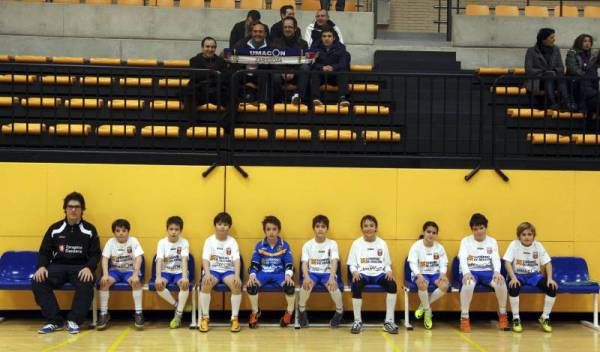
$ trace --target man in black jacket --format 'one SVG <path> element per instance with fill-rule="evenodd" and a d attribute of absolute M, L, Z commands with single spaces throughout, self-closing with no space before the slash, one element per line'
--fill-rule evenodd
<path fill-rule="evenodd" d="M 248 73 L 240 77 L 242 89 L 242 95 L 244 102 L 249 103 L 263 102 L 267 101 L 268 93 L 268 81 L 267 76 L 263 73 Z M 267 40 L 267 32 L 268 26 L 260 22 L 255 22 L 251 28 L 251 37 L 240 41 L 233 47 L 236 49 L 265 49 L 269 48 L 269 44 Z M 269 70 L 271 67 L 267 64 L 247 64 L 245 65 L 238 65 L 238 69 L 253 70 Z"/>
<path fill-rule="evenodd" d="M 85 209 L 85 201 L 81 193 L 73 192 L 66 196 L 63 203 L 65 218 L 51 225 L 48 229 L 40 246 L 37 269 L 33 277 L 32 288 L 36 303 L 41 307 L 42 314 L 48 322 L 37 331 L 41 334 L 51 333 L 65 328 L 65 322 L 62 316 L 53 290 L 60 287 L 66 282 L 70 282 L 75 289 L 71 310 L 68 315 L 66 326 L 69 333 L 74 334 L 79 333 L 79 326 L 84 320 L 92 302 L 94 289 L 94 273 L 101 254 L 99 240 L 96 227 L 81 218 Z"/>
<path fill-rule="evenodd" d="M 321 100 L 317 97 L 320 92 L 320 84 L 338 85 L 338 102 L 340 106 L 349 106 L 349 101 L 347 100 L 348 88 L 346 77 L 342 74 L 338 74 L 335 72 L 348 71 L 350 66 L 350 55 L 346 50 L 345 46 L 335 39 L 334 30 L 326 27 L 322 30 L 321 39 L 321 43 L 318 48 L 320 50 L 316 59 L 312 66 L 313 73 L 311 79 L 311 93 L 313 97 L 313 105 L 317 106 L 323 104 Z M 321 73 L 314 73 L 316 71 Z"/>
<path fill-rule="evenodd" d="M 308 72 L 310 68 L 306 63 L 299 65 L 287 65 L 279 68 L 297 71 L 299 73 L 278 73 L 273 75 L 273 88 L 275 95 L 274 100 L 280 101 L 283 97 L 283 89 L 282 85 L 285 83 L 295 84 L 298 90 L 294 92 L 291 99 L 291 104 L 298 104 L 306 98 L 306 91 L 308 87 Z M 307 42 L 301 38 L 298 30 L 297 21 L 294 17 L 288 17 L 283 20 L 283 37 L 275 39 L 271 43 L 271 48 L 284 49 L 291 48 L 296 49 L 307 50 L 308 46 Z"/>
<path fill-rule="evenodd" d="M 246 20 L 242 21 L 235 24 L 230 33 L 229 44 L 229 48 L 234 48 L 237 43 L 242 40 L 247 39 L 251 36 L 251 28 L 254 23 L 260 22 L 261 16 L 260 12 L 256 10 L 250 10 L 247 15 Z M 268 36 L 268 26 L 266 35 Z"/>
<path fill-rule="evenodd" d="M 279 38 L 283 37 L 283 19 L 290 17 L 295 17 L 294 7 L 290 5 L 285 5 L 280 8 L 280 12 L 281 20 L 278 22 L 272 25 L 270 32 L 269 39 L 271 42 Z M 301 36 L 300 28 L 296 27 L 296 32 L 299 37 Z"/>
<path fill-rule="evenodd" d="M 221 56 L 216 55 L 217 44 L 215 39 L 211 37 L 204 37 L 201 42 L 202 48 L 202 52 L 190 59 L 190 67 L 196 69 L 200 69 L 216 71 L 220 73 L 221 84 L 220 89 L 220 97 L 218 86 L 218 74 L 214 72 L 204 71 L 197 71 L 192 74 L 191 79 L 184 91 L 184 105 L 188 119 L 195 120 L 195 108 L 199 105 L 210 103 L 226 107 L 229 103 L 229 82 L 231 77 L 229 66 Z"/>

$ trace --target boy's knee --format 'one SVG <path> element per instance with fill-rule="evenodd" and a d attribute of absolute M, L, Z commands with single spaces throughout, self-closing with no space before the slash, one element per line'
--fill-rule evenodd
<path fill-rule="evenodd" d="M 352 282 L 351 287 L 352 294 L 352 298 L 356 298 L 358 299 L 362 298 L 362 293 L 364 285 L 362 283 L 362 278 L 360 281 L 356 282 Z"/>
<path fill-rule="evenodd" d="M 291 295 L 295 294 L 295 287 L 292 283 L 292 285 L 288 284 L 284 284 L 283 287 L 283 289 L 286 295 Z"/>
<path fill-rule="evenodd" d="M 258 294 L 259 286 L 254 284 L 252 285 L 247 286 L 247 293 L 250 295 L 256 295 Z"/>
<path fill-rule="evenodd" d="M 395 281 L 391 280 L 385 280 L 384 284 L 384 288 L 387 293 L 393 294 L 397 293 L 397 286 Z"/>
<path fill-rule="evenodd" d="M 520 291 L 520 285 L 516 285 L 515 287 L 509 287 L 508 290 L 509 296 L 513 297 L 517 297 L 519 295 Z"/>

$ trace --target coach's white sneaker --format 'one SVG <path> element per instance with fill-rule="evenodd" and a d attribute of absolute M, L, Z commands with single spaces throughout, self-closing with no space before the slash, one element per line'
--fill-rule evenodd
<path fill-rule="evenodd" d="M 51 333 L 57 331 L 63 330 L 65 329 L 65 325 L 58 325 L 50 323 L 48 323 L 41 327 L 38 331 L 39 334 L 46 334 Z"/>
<path fill-rule="evenodd" d="M 80 331 L 79 325 L 73 321 L 68 321 L 67 324 L 67 331 L 71 334 L 78 334 Z"/>

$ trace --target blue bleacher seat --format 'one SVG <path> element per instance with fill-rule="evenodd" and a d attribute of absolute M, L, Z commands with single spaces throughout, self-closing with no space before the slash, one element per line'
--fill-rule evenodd
<path fill-rule="evenodd" d="M 194 287 L 195 269 L 195 264 L 194 257 L 190 253 L 188 263 L 189 278 L 190 286 L 190 291 Z M 153 291 L 155 290 L 156 270 L 156 255 L 154 255 L 152 263 L 152 269 L 151 276 L 150 280 L 148 284 L 148 288 Z M 176 284 L 168 284 L 167 289 L 171 291 L 176 290 L 180 290 Z"/>
<path fill-rule="evenodd" d="M 555 280 L 559 285 L 559 293 L 598 293 L 600 289 L 599 284 L 590 280 L 588 268 L 586 261 L 580 257 L 552 257 L 553 276 Z"/>
<path fill-rule="evenodd" d="M 6 251 L 0 258 L 0 289 L 9 290 L 31 290 L 31 280 L 36 270 L 38 257 L 38 252 L 28 251 Z"/>

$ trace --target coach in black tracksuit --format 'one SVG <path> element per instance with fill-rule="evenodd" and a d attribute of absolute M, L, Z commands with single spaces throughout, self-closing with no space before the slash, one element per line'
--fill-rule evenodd
<path fill-rule="evenodd" d="M 65 197 L 63 207 L 65 214 L 65 218 L 51 225 L 46 232 L 39 250 L 38 269 L 33 277 L 32 288 L 36 302 L 41 307 L 42 315 L 49 321 L 37 332 L 46 333 L 64 329 L 65 321 L 62 316 L 53 290 L 68 282 L 74 286 L 75 292 L 71 309 L 67 317 L 67 328 L 70 333 L 79 333 L 79 326 L 84 320 L 92 302 L 94 286 L 94 273 L 101 254 L 99 239 L 96 229 L 93 225 L 82 219 L 83 212 L 85 208 L 85 200 L 81 194 L 74 192 Z"/>

